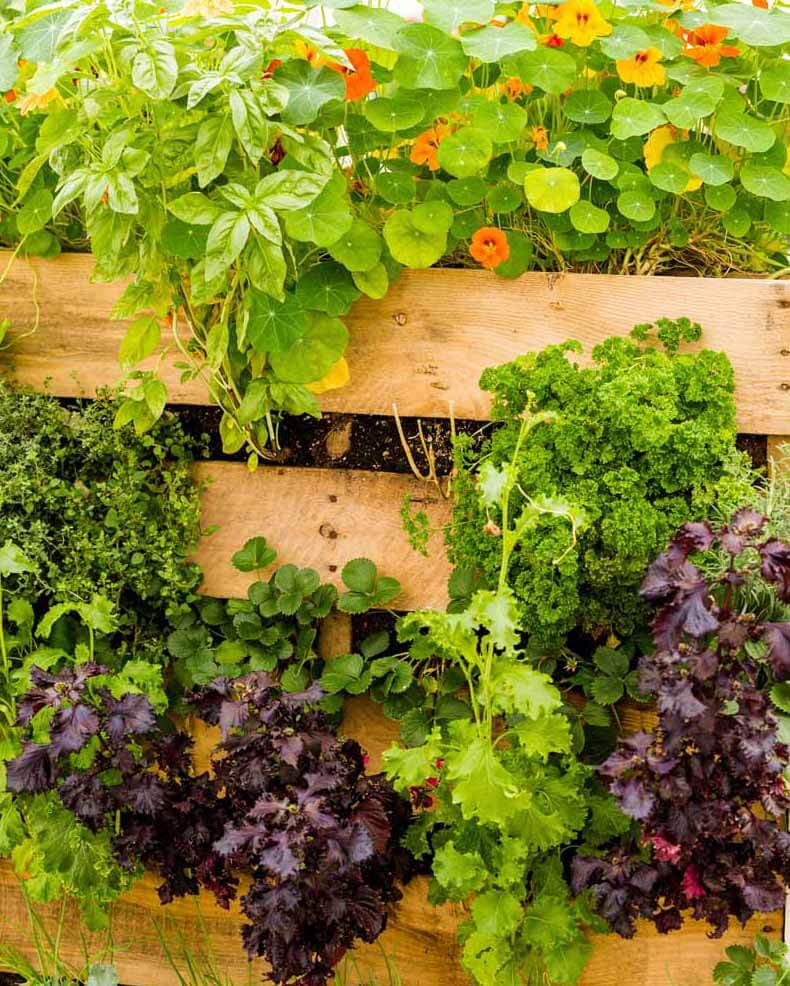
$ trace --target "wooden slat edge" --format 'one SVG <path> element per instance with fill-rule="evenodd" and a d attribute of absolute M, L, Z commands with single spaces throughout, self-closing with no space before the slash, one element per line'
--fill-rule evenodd
<path fill-rule="evenodd" d="M 684 315 L 703 323 L 705 345 L 728 352 L 736 370 L 739 429 L 756 434 L 785 434 L 790 418 L 790 281 L 532 273 L 508 282 L 484 271 L 430 270 L 404 273 L 381 302 L 361 299 L 349 313 L 351 384 L 325 395 L 321 402 L 327 411 L 391 415 L 394 402 L 402 415 L 448 417 L 451 404 L 458 418 L 484 419 L 488 413 L 487 397 L 477 388 L 481 369 L 571 337 L 583 342 L 586 352 L 608 335 L 627 333 L 634 323 Z M 59 396 L 92 396 L 97 387 L 115 384 L 119 377 L 117 351 L 126 325 L 107 317 L 124 284 L 91 284 L 92 259 L 88 255 L 66 254 L 55 260 L 15 261 L 0 289 L 0 318 L 9 317 L 17 330 L 27 330 L 35 318 L 34 287 L 41 315 L 39 330 L 2 358 L 15 360 L 18 379 L 40 389 L 48 379 L 51 392 Z M 168 356 L 162 366 L 174 402 L 207 404 L 206 388 L 198 382 L 182 383 Z M 0 253 L 0 270 L 10 255 Z"/>

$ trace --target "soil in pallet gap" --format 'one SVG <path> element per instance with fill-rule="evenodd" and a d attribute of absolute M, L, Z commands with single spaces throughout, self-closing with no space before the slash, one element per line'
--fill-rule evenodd
<path fill-rule="evenodd" d="M 287 417 L 280 427 L 281 457 L 280 464 L 307 467 L 358 469 L 406 474 L 411 470 L 403 449 L 395 420 L 390 416 L 336 414 L 328 413 L 318 420 L 306 417 Z M 452 467 L 451 427 L 448 419 L 403 417 L 400 422 L 417 466 L 424 474 L 429 466 L 421 447 L 418 430 L 421 422 L 424 438 L 435 455 L 436 471 L 441 476 L 447 475 Z M 247 453 L 243 450 L 233 455 L 223 454 L 218 429 L 221 412 L 215 407 L 184 405 L 171 405 L 187 433 L 206 446 L 210 460 L 246 461 Z M 749 454 L 755 466 L 761 468 L 767 465 L 767 441 L 765 436 L 745 434 L 738 436 L 738 446 Z M 455 422 L 456 433 L 483 436 L 493 427 L 492 423 L 463 419 Z"/>

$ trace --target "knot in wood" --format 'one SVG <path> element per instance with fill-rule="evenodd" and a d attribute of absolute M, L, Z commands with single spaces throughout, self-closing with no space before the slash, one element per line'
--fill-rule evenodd
<path fill-rule="evenodd" d="M 337 539 L 338 535 L 334 527 L 330 523 L 326 522 L 319 527 L 319 534 L 323 537 L 330 540 Z"/>
<path fill-rule="evenodd" d="M 401 326 L 406 324 L 407 320 L 407 316 L 405 312 L 398 312 L 393 315 L 393 319 L 397 324 Z"/>

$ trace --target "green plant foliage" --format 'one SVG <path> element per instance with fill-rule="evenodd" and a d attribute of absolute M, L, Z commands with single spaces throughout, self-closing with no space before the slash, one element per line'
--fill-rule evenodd
<path fill-rule="evenodd" d="M 735 945 L 724 949 L 728 960 L 717 963 L 713 973 L 713 981 L 721 986 L 779 986 L 790 974 L 790 957 L 788 953 L 788 946 L 784 942 L 771 940 L 762 935 L 757 935 L 752 946 Z"/>
<path fill-rule="evenodd" d="M 751 477 L 744 455 L 736 451 L 732 369 L 725 355 L 705 350 L 690 355 L 678 352 L 679 343 L 700 338 L 700 327 L 682 319 L 676 322 L 659 321 L 655 339 L 650 326 L 638 326 L 630 339 L 610 338 L 592 350 L 593 366 L 584 368 L 568 357 L 582 352 L 577 342 L 550 347 L 483 373 L 481 385 L 493 394 L 493 415 L 501 424 L 479 449 L 463 436 L 456 441 L 455 515 L 446 535 L 452 561 L 463 568 L 478 568 L 484 585 L 495 585 L 503 550 L 495 511 L 480 502 L 479 490 L 488 488 L 491 471 L 514 457 L 524 408 L 533 407 L 554 417 L 550 426 L 532 431 L 516 455 L 521 493 L 534 499 L 550 491 L 582 510 L 588 522 L 574 547 L 567 547 L 565 520 L 544 515 L 523 536 L 509 571 L 509 580 L 536 653 L 557 653 L 569 632 L 578 627 L 602 641 L 610 634 L 629 636 L 642 630 L 646 612 L 636 593 L 647 565 L 683 522 L 733 508 L 749 497 Z"/>
<path fill-rule="evenodd" d="M 150 433 L 139 437 L 113 430 L 114 405 L 106 399 L 67 409 L 50 397 L 18 391 L 0 382 L 0 507 L 4 537 L 22 547 L 37 572 L 19 574 L 13 588 L 45 595 L 52 602 L 87 600 L 99 592 L 123 608 L 122 623 L 145 618 L 147 611 L 163 615 L 168 606 L 196 588 L 200 571 L 185 558 L 196 545 L 200 530 L 199 497 L 188 470 L 194 451 L 174 415 L 167 413 Z"/>
<path fill-rule="evenodd" d="M 790 191 L 785 148 L 790 70 L 780 48 L 790 36 L 788 12 L 703 0 L 692 13 L 651 3 L 588 8 L 582 31 L 571 2 L 529 7 L 483 0 L 426 3 L 424 23 L 409 23 L 391 10 L 336 0 L 299 2 L 288 8 L 176 0 L 160 9 L 144 0 L 42 5 L 7 3 L 0 16 L 0 240 L 26 255 L 56 256 L 62 245 L 94 252 L 100 279 L 133 279 L 114 313 L 131 321 L 119 356 L 132 385 L 115 423 L 144 433 L 162 413 L 168 395 L 158 370 L 137 367 L 164 345 L 187 381 L 203 375 L 223 413 L 222 439 L 227 452 L 249 445 L 252 467 L 276 448 L 279 414 L 320 414 L 318 394 L 347 380 L 343 317 L 361 293 L 380 299 L 403 267 L 473 265 L 472 236 L 492 224 L 505 232 L 509 251 L 494 268 L 498 276 L 517 277 L 529 268 L 634 273 L 683 270 L 712 275 L 785 269 Z M 725 34 L 716 43 L 694 33 L 708 23 Z M 11 323 L 0 327 L 0 346 L 12 343 L 17 331 Z M 448 209 L 420 219 L 425 204 Z"/>
<path fill-rule="evenodd" d="M 160 713 L 168 706 L 164 638 L 168 614 L 175 614 L 194 594 L 200 571 L 186 560 L 199 536 L 199 492 L 187 471 L 193 454 L 179 424 L 171 414 L 164 415 L 150 432 L 138 438 L 113 430 L 114 405 L 107 399 L 68 409 L 49 397 L 20 392 L 0 383 L 0 512 L 5 540 L 0 545 L 0 762 L 20 753 L 15 700 L 30 688 L 33 667 L 49 675 L 92 660 L 108 670 L 97 682 L 118 698 L 127 693 L 142 693 Z M 114 860 L 107 834 L 94 834 L 77 822 L 56 796 L 42 793 L 14 799 L 5 789 L 4 768 L 0 772 L 0 855 L 10 857 L 32 903 L 48 903 L 70 897 L 79 903 L 84 922 L 93 929 L 106 925 L 106 906 L 134 882 L 137 872 L 121 870 Z M 49 719 L 34 716 L 38 741 L 46 738 Z"/>
<path fill-rule="evenodd" d="M 385 755 L 385 772 L 422 809 L 405 843 L 418 856 L 433 852 L 432 901 L 471 900 L 469 919 L 460 927 L 464 966 L 481 986 L 529 981 L 568 984 L 578 982 L 591 950 L 584 929 L 600 927 L 583 897 L 573 901 L 563 875 L 562 850 L 584 837 L 594 846 L 627 829 L 629 823 L 593 781 L 592 770 L 575 758 L 572 722 L 550 677 L 535 667 L 521 647 L 525 627 L 519 620 L 519 607 L 508 578 L 509 566 L 519 557 L 524 537 L 549 514 L 557 520 L 565 550 L 572 551 L 588 520 L 565 500 L 532 499 L 521 490 L 520 453 L 534 434 L 554 427 L 551 412 L 521 415 L 511 457 L 487 462 L 476 490 L 480 508 L 497 514 L 501 548 L 498 574 L 491 587 L 475 590 L 462 612 L 413 612 L 400 621 L 399 636 L 442 660 L 466 683 L 470 714 L 445 723 L 436 722 L 419 743 L 390 749 Z"/>

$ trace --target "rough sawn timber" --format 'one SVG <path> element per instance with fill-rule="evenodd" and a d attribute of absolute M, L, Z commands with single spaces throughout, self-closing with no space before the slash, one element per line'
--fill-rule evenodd
<path fill-rule="evenodd" d="M 772 280 L 530 273 L 509 282 L 487 272 L 468 270 L 406 271 L 380 302 L 361 297 L 346 318 L 351 338 L 348 354 L 352 383 L 321 398 L 326 411 L 391 415 L 394 402 L 402 415 L 448 417 L 451 402 L 458 418 L 482 419 L 488 415 L 488 399 L 477 386 L 481 369 L 553 343 L 575 338 L 583 344 L 587 360 L 592 346 L 612 334 L 626 334 L 634 324 L 666 317 L 686 316 L 703 324 L 703 346 L 727 352 L 736 370 L 739 430 L 759 434 L 785 434 L 790 420 L 790 281 Z M 97 388 L 119 380 L 117 353 L 126 325 L 108 317 L 125 284 L 90 283 L 93 261 L 89 255 L 67 253 L 54 260 L 13 261 L 0 288 L 0 318 L 10 317 L 15 335 L 34 324 L 37 300 L 40 319 L 38 331 L 19 342 L 12 352 L 18 379 L 38 387 L 49 378 L 51 392 L 59 396 L 92 396 Z M 169 355 L 161 365 L 173 402 L 208 403 L 207 389 L 201 382 L 182 383 Z M 0 253 L 0 271 L 6 268 L 11 255 Z"/>

